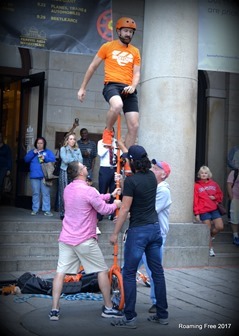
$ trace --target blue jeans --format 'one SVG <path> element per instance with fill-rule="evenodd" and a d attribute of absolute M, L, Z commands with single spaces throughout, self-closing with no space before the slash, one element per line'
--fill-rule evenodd
<path fill-rule="evenodd" d="M 127 319 L 131 319 L 137 316 L 135 309 L 136 299 L 136 275 L 139 263 L 142 258 L 144 251 L 145 253 L 149 269 L 151 270 L 155 288 L 157 316 L 164 319 L 168 318 L 166 288 L 163 266 L 162 268 L 160 253 L 161 254 L 162 239 L 160 231 L 160 227 L 158 223 L 130 228 L 128 230 L 124 250 L 124 258 L 123 277 L 125 300 L 125 305 L 124 312 Z"/>
<path fill-rule="evenodd" d="M 47 186 L 43 183 L 43 179 L 31 179 L 32 195 L 32 209 L 34 212 L 38 212 L 40 210 L 41 198 L 41 194 L 42 196 L 42 211 L 46 212 L 51 210 L 50 188 L 51 187 Z"/>
<path fill-rule="evenodd" d="M 144 253 L 138 267 L 139 269 L 143 263 L 145 267 L 145 269 L 150 280 L 150 296 L 152 303 L 152 304 L 156 304 L 155 289 L 154 283 L 152 278 L 152 274 L 148 266 L 145 253 Z M 160 255 L 161 265 L 163 261 L 163 252 L 164 246 L 166 239 L 166 237 L 162 237 L 163 241 L 162 245 L 160 249 Z"/>

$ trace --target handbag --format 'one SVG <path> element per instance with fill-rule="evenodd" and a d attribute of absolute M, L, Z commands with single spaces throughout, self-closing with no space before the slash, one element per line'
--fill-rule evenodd
<path fill-rule="evenodd" d="M 227 212 L 223 204 L 222 203 L 218 203 L 217 206 L 217 208 L 219 212 L 221 215 L 225 215 Z"/>
<path fill-rule="evenodd" d="M 58 158 L 54 164 L 54 168 L 53 175 L 55 176 L 59 176 L 60 172 L 61 160 L 61 158 Z"/>
<path fill-rule="evenodd" d="M 8 175 L 7 174 L 4 178 L 3 183 L 3 192 L 6 193 L 10 193 L 12 190 L 12 180 L 10 176 Z"/>
<path fill-rule="evenodd" d="M 45 180 L 50 180 L 58 178 L 59 177 L 53 174 L 55 167 L 55 162 L 43 162 L 41 165 Z"/>

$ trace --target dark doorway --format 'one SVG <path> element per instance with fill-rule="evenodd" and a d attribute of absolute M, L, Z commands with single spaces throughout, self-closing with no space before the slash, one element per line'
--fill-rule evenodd
<path fill-rule="evenodd" d="M 25 164 L 24 159 L 25 154 L 32 148 L 36 137 L 41 136 L 42 134 L 43 105 L 44 99 L 44 87 L 45 73 L 43 72 L 22 78 L 21 83 L 20 113 L 19 124 L 18 146 L 16 168 L 16 189 L 15 206 L 23 208 L 31 209 L 32 204 L 31 189 L 29 175 L 29 168 L 28 164 Z"/>
<path fill-rule="evenodd" d="M 200 70 L 199 72 L 198 70 L 198 92 L 197 115 L 197 124 L 196 145 L 196 149 L 195 172 L 195 179 L 197 173 L 199 169 L 202 165 L 206 164 L 206 152 L 207 130 L 207 114 L 206 97 L 206 93 L 207 85 L 205 76 L 204 72 Z"/>

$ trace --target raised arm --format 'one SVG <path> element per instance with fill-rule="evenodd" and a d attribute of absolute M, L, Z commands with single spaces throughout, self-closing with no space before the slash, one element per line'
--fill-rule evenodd
<path fill-rule="evenodd" d="M 93 60 L 89 66 L 86 72 L 82 83 L 80 88 L 78 92 L 78 98 L 82 103 L 86 95 L 86 88 L 88 83 L 96 70 L 100 64 L 103 60 L 99 57 L 96 54 Z"/>

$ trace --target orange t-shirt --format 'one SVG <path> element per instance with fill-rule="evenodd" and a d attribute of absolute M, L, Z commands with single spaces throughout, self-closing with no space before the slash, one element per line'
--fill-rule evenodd
<path fill-rule="evenodd" d="M 128 47 L 120 44 L 118 40 L 114 40 L 114 41 L 103 44 L 98 51 L 97 56 L 101 58 L 105 61 L 105 75 L 104 82 L 114 82 L 123 83 L 128 85 L 132 84 L 133 75 L 133 71 L 134 65 L 140 66 L 141 61 L 140 54 L 139 50 L 135 47 L 129 44 Z"/>

